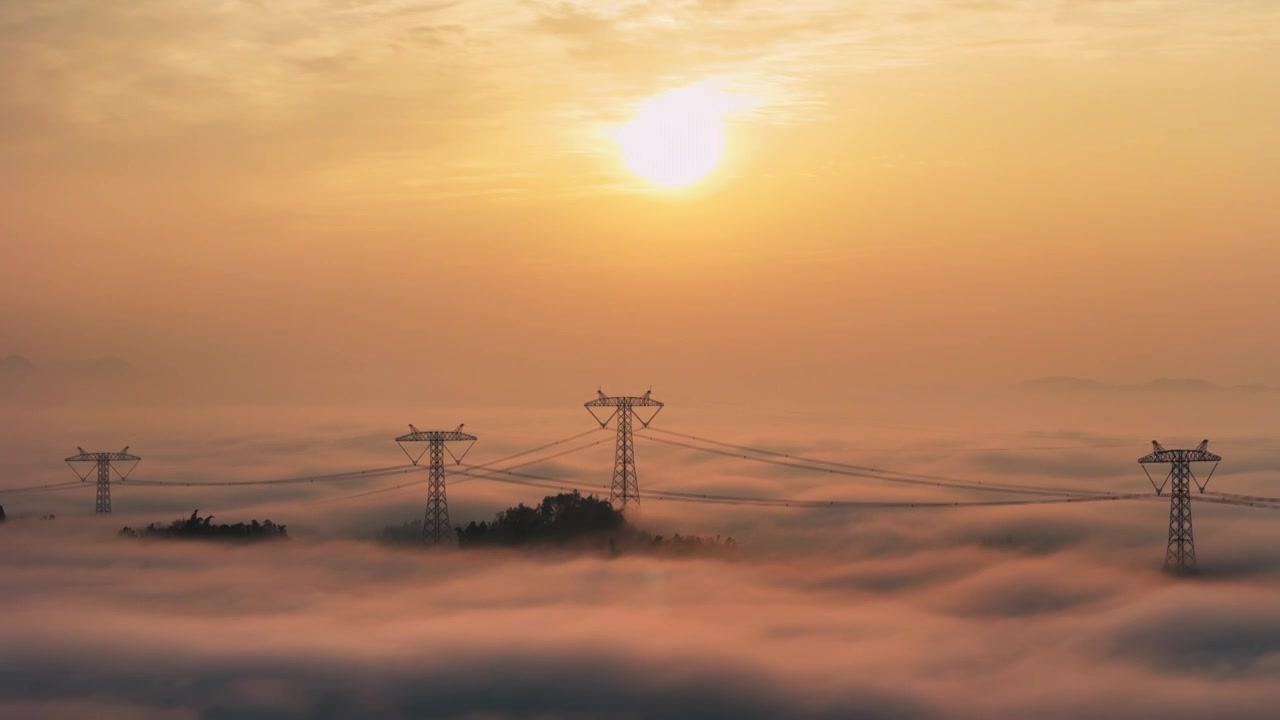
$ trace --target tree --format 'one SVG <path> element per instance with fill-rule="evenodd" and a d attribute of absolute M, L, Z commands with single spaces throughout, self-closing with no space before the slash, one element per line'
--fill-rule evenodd
<path fill-rule="evenodd" d="M 732 538 L 675 535 L 670 539 L 651 535 L 627 523 L 622 512 L 615 510 L 608 501 L 574 491 L 545 497 L 538 505 L 529 506 L 522 503 L 497 513 L 492 521 L 473 521 L 453 529 L 460 548 L 508 547 L 546 547 L 587 549 L 607 551 L 609 555 L 632 553 L 690 554 L 732 550 L 736 544 Z M 415 520 L 404 524 L 386 526 L 378 538 L 383 543 L 422 546 L 421 521 Z"/>
<path fill-rule="evenodd" d="M 287 539 L 286 525 L 277 525 L 268 519 L 259 523 L 256 519 L 250 524 L 243 523 L 214 525 L 212 515 L 201 518 L 196 510 L 185 520 L 180 519 L 172 522 L 167 527 L 152 523 L 140 531 L 125 526 L 119 533 L 120 537 L 138 538 L 191 539 L 233 541 L 252 541 L 278 539 Z"/>
<path fill-rule="evenodd" d="M 497 514 L 491 523 L 472 523 L 454 530 L 461 547 L 586 544 L 604 543 L 626 527 L 626 522 L 621 512 L 614 509 L 608 501 L 591 496 L 583 496 L 575 491 L 546 497 L 539 505 L 532 507 L 520 504 Z"/>

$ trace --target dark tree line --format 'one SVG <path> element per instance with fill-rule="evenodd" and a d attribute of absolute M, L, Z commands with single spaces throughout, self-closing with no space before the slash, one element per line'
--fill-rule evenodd
<path fill-rule="evenodd" d="M 472 522 L 455 530 L 460 547 L 496 546 L 507 547 L 529 545 L 576 545 L 607 542 L 628 527 L 624 516 L 607 501 L 591 496 L 584 497 L 576 491 L 545 497 L 541 503 L 532 507 L 521 504 L 498 513 L 492 522 Z"/>
<path fill-rule="evenodd" d="M 126 526 L 118 534 L 123 537 L 134 538 L 176 539 L 186 540 L 253 541 L 287 539 L 286 525 L 276 525 L 269 519 L 261 522 L 254 520 L 249 523 L 237 523 L 233 525 L 212 523 L 213 515 L 201 518 L 196 509 L 189 518 L 176 520 L 166 526 L 154 523 L 139 531 Z"/>
<path fill-rule="evenodd" d="M 670 539 L 645 533 L 627 522 L 622 512 L 615 510 L 608 501 L 574 492 L 545 497 L 539 504 L 532 506 L 521 504 L 498 513 L 491 521 L 472 522 L 454 529 L 459 548 L 491 548 L 540 547 L 608 550 L 613 553 L 663 551 L 690 553 L 716 548 L 732 548 L 735 544 L 732 538 L 673 535 Z M 416 545 L 422 542 L 422 522 L 416 520 L 397 526 L 387 526 L 379 538 L 384 542 L 403 545 Z"/>
<path fill-rule="evenodd" d="M 0 523 L 5 522 L 7 518 L 3 505 L 0 505 Z M 55 516 L 52 514 L 41 515 L 39 519 L 46 520 L 50 520 L 55 519 Z M 17 517 L 21 520 L 21 515 Z"/>
<path fill-rule="evenodd" d="M 669 540 L 660 535 L 652 537 L 648 542 L 653 548 L 672 552 L 676 554 L 694 554 L 705 550 L 724 549 L 732 549 L 736 546 L 736 542 L 732 537 L 684 535 L 676 533 Z"/>

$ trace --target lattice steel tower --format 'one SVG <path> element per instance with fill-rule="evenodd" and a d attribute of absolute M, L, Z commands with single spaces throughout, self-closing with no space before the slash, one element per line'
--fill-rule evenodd
<path fill-rule="evenodd" d="M 429 487 L 423 527 L 423 542 L 429 546 L 451 541 L 452 534 L 447 501 L 444 462 L 443 458 L 446 452 L 459 464 L 478 438 L 463 432 L 461 423 L 455 431 L 443 431 L 437 430 L 421 431 L 410 423 L 411 433 L 396 438 L 397 443 L 415 466 L 425 454 L 429 454 Z M 424 442 L 428 445 L 415 457 L 403 446 L 407 442 Z M 451 442 L 468 442 L 467 450 L 456 456 L 446 444 Z"/>
<path fill-rule="evenodd" d="M 94 463 L 97 471 L 97 488 L 95 510 L 95 514 L 108 514 L 112 512 L 110 487 L 111 475 L 113 469 L 121 481 L 125 481 L 142 458 L 127 453 L 128 445 L 119 452 L 104 452 L 90 453 L 79 447 L 79 454 L 65 459 L 67 463 L 79 478 L 84 482 L 93 471 L 92 467 L 82 475 L 72 463 Z M 135 463 L 122 475 L 114 466 L 115 462 L 130 462 Z"/>
<path fill-rule="evenodd" d="M 1166 570 L 1187 573 L 1196 572 L 1197 564 L 1193 534 L 1190 485 L 1194 481 L 1200 492 L 1203 493 L 1222 457 L 1207 451 L 1208 440 L 1204 440 L 1196 449 L 1166 449 L 1158 441 L 1152 441 L 1153 452 L 1138 460 L 1159 496 L 1172 481 L 1168 542 L 1165 563 Z M 1164 482 L 1157 487 L 1146 468 L 1147 464 L 1171 464 L 1171 469 Z M 1194 476 L 1190 464 L 1195 462 L 1213 462 L 1214 466 L 1202 485 Z"/>
<path fill-rule="evenodd" d="M 583 404 L 604 429 L 616 417 L 617 437 L 615 461 L 610 494 L 610 502 L 615 508 L 625 511 L 629 504 L 639 505 L 640 498 L 631 423 L 633 416 L 646 429 L 665 405 L 661 402 L 651 399 L 649 391 L 641 396 L 623 396 L 611 397 L 598 390 L 598 398 Z M 613 412 L 602 420 L 593 408 L 613 408 Z M 656 408 L 646 420 L 634 408 Z"/>

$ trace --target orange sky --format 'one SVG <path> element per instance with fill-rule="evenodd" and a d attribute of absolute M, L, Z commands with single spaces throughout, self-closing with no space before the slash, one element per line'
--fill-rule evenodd
<path fill-rule="evenodd" d="M 1280 184 L 1280 7 L 1248 0 L 977 2 L 691 0 L 687 2 L 377 2 L 215 3 L 173 0 L 129 4 L 14 0 L 0 8 L 0 264 L 9 269 L 0 288 L 0 356 L 16 352 L 39 362 L 112 354 L 144 368 L 243 393 L 287 387 L 297 396 L 383 392 L 395 386 L 463 402 L 649 386 L 722 395 L 753 388 L 812 399 L 839 385 L 1004 383 L 1059 373 L 1128 382 L 1169 375 L 1277 384 L 1280 215 L 1273 197 Z M 601 130 L 627 120 L 637 103 L 662 91 L 714 78 L 753 103 L 728 117 L 726 158 L 709 179 L 684 191 L 660 193 L 628 172 Z"/>

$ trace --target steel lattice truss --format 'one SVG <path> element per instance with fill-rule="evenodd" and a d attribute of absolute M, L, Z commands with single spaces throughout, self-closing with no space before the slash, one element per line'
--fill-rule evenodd
<path fill-rule="evenodd" d="M 583 404 L 604 429 L 616 417 L 617 437 L 614 468 L 610 493 L 610 504 L 624 512 L 629 504 L 640 505 L 640 497 L 631 422 L 633 418 L 639 421 L 642 427 L 647 428 L 664 406 L 662 402 L 651 399 L 651 390 L 640 396 L 608 396 L 598 389 L 598 398 Z M 602 419 L 594 408 L 613 408 L 612 412 Z M 650 408 L 654 411 L 646 418 L 635 408 Z"/>
<path fill-rule="evenodd" d="M 452 431 L 431 430 L 422 432 L 410 423 L 410 433 L 396 438 L 396 441 L 415 466 L 424 455 L 429 455 L 429 487 L 423 527 L 423 542 L 431 546 L 451 541 L 452 533 L 447 502 L 444 457 L 446 451 L 456 463 L 460 463 L 477 439 L 476 436 L 462 432 L 463 425 Z M 404 443 L 424 442 L 427 446 L 415 457 L 404 447 Z M 455 455 L 446 442 L 468 442 L 467 448 L 459 455 Z"/>
<path fill-rule="evenodd" d="M 72 463 L 93 463 L 97 473 L 97 487 L 95 509 L 95 514 L 109 514 L 112 510 L 110 486 L 111 475 L 113 468 L 121 481 L 125 481 L 142 458 L 129 454 L 127 446 L 118 452 L 86 452 L 83 448 L 78 447 L 79 454 L 66 458 L 67 463 L 81 480 L 85 481 L 94 470 L 90 469 L 82 475 Z M 135 463 L 123 475 L 119 470 L 114 468 L 114 463 L 129 462 Z"/>
<path fill-rule="evenodd" d="M 1171 498 L 1167 549 L 1165 563 L 1165 569 L 1180 572 L 1196 572 L 1197 562 L 1194 544 L 1190 487 L 1194 481 L 1200 493 L 1204 493 L 1221 457 L 1207 450 L 1208 440 L 1204 440 L 1194 449 L 1166 449 L 1157 441 L 1152 441 L 1153 452 L 1138 460 L 1159 496 L 1166 486 L 1171 486 Z M 1149 464 L 1168 464 L 1172 466 L 1164 482 L 1157 486 L 1144 466 Z M 1204 483 L 1199 482 L 1192 471 L 1191 463 L 1211 461 L 1214 465 Z"/>

